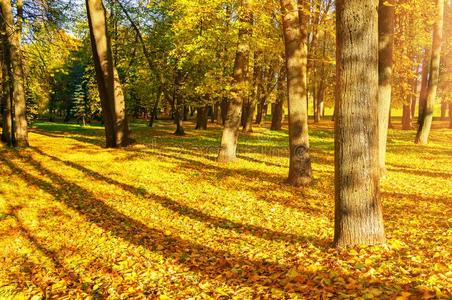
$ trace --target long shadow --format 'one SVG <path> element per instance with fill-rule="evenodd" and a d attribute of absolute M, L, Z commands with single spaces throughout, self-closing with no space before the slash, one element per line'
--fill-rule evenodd
<path fill-rule="evenodd" d="M 391 167 L 387 169 L 389 170 L 389 171 L 401 173 L 411 174 L 421 176 L 432 177 L 446 179 L 451 179 L 452 177 L 452 173 L 441 172 L 439 171 L 434 171 L 423 169 L 417 169 L 409 168 L 405 166 L 403 166 L 392 164 L 388 164 L 386 165 Z"/>
<path fill-rule="evenodd" d="M 104 147 L 105 145 L 104 141 L 100 140 L 97 135 L 93 135 L 92 134 L 93 138 L 88 138 L 78 133 L 67 132 L 63 132 L 51 133 L 43 131 L 39 129 L 34 129 L 32 132 L 35 134 L 41 135 L 53 138 L 69 138 L 79 142 L 90 144 L 101 147 Z"/>
<path fill-rule="evenodd" d="M 21 235 L 29 241 L 33 247 L 50 259 L 57 270 L 58 269 L 60 271 L 60 275 L 64 275 L 65 278 L 70 280 L 70 284 L 78 283 L 82 283 L 80 276 L 73 271 L 66 268 L 58 257 L 58 254 L 54 251 L 50 250 L 43 246 L 41 242 L 30 233 L 23 224 L 19 217 L 17 215 L 19 210 L 24 207 L 18 206 L 13 206 L 8 210 L 7 216 L 13 218 L 16 223 L 18 227 L 17 228 Z"/>
<path fill-rule="evenodd" d="M 314 216 L 324 215 L 325 211 L 311 207 L 305 206 L 303 201 L 295 203 L 290 203 L 276 200 L 268 197 L 268 192 L 267 187 L 261 187 L 252 183 L 258 177 L 260 181 L 279 186 L 284 185 L 285 176 L 281 176 L 256 170 L 252 170 L 243 168 L 239 169 L 230 169 L 223 167 L 220 165 L 211 165 L 195 160 L 180 156 L 178 150 L 173 154 L 168 154 L 151 152 L 132 149 L 126 149 L 126 151 L 131 151 L 131 153 L 138 153 L 155 154 L 156 156 L 170 159 L 180 161 L 178 165 L 178 170 L 191 170 L 198 171 L 202 168 L 202 174 L 208 176 L 222 180 L 222 179 L 237 175 L 253 179 L 253 181 L 244 181 L 235 188 L 240 189 L 247 190 L 251 189 L 259 199 L 271 203 L 277 203 L 291 208 L 304 210 L 303 212 L 312 214 Z M 300 198 L 306 198 L 301 189 L 294 189 L 290 192 L 295 193 L 301 192 Z M 326 172 L 322 172 L 322 176 L 325 176 Z"/>
<path fill-rule="evenodd" d="M 118 187 L 132 194 L 143 197 L 151 201 L 156 202 L 169 209 L 179 214 L 201 222 L 208 223 L 215 227 L 234 231 L 241 234 L 245 233 L 253 235 L 257 237 L 269 240 L 282 240 L 294 242 L 309 242 L 319 247 L 327 245 L 327 241 L 325 240 L 320 244 L 310 238 L 294 234 L 280 232 L 254 225 L 238 223 L 228 219 L 209 215 L 191 207 L 183 205 L 178 202 L 171 199 L 147 192 L 145 189 L 139 188 L 126 184 L 105 176 L 87 168 L 73 162 L 63 160 L 54 156 L 50 155 L 35 147 L 29 147 L 39 154 L 78 170 L 82 172 L 86 175 L 92 178 Z"/>
<path fill-rule="evenodd" d="M 266 260 L 250 259 L 237 254 L 232 254 L 226 251 L 214 249 L 210 247 L 190 242 L 175 236 L 168 236 L 163 231 L 148 227 L 141 222 L 125 215 L 98 199 L 89 191 L 71 182 L 65 180 L 59 175 L 51 171 L 30 157 L 24 157 L 16 154 L 17 157 L 52 180 L 54 184 L 45 181 L 16 166 L 13 162 L 4 157 L 0 157 L 1 161 L 17 175 L 30 184 L 46 191 L 68 207 L 82 214 L 91 222 L 102 228 L 106 231 L 137 246 L 142 246 L 152 251 L 157 252 L 166 257 L 174 260 L 186 267 L 191 271 L 214 280 L 227 279 L 229 285 L 248 287 L 252 284 L 270 288 L 284 289 L 290 267 Z M 306 280 L 315 280 L 315 274 L 306 272 Z M 60 191 L 64 186 L 65 194 Z"/>

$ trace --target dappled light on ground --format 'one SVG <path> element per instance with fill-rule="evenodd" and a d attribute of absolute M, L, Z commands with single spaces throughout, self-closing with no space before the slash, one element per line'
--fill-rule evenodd
<path fill-rule="evenodd" d="M 413 145 L 413 132 L 390 131 L 388 146 L 388 177 L 381 182 L 388 245 L 383 247 L 360 247 L 344 250 L 332 249 L 334 197 L 333 126 L 327 122 L 312 126 L 311 146 L 315 184 L 305 188 L 294 188 L 283 184 L 288 168 L 287 133 L 257 128 L 253 134 L 241 135 L 239 141 L 239 161 L 234 164 L 219 164 L 215 161 L 220 133 L 219 128 L 201 132 L 189 131 L 186 137 L 174 137 L 172 123 L 160 122 L 152 130 L 141 124 L 133 124 L 135 145 L 117 150 L 103 148 L 103 128 L 44 123 L 36 125 L 30 134 L 31 149 L 18 151 L 0 147 L 0 295 L 16 295 L 52 297 L 67 295 L 71 298 L 94 296 L 114 299 L 131 297 L 193 298 L 312 298 L 328 297 L 339 298 L 445 298 L 451 295 L 450 267 L 450 223 L 452 196 L 452 131 L 443 129 L 433 130 L 430 146 Z"/>

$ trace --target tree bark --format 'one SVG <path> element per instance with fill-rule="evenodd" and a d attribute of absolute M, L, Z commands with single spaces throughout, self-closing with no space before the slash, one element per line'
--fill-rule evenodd
<path fill-rule="evenodd" d="M 18 9 L 18 16 L 16 26 L 14 25 L 11 1 L 7 0 L 1 0 L 1 4 L 2 16 L 5 23 L 7 40 L 11 68 L 12 92 L 13 103 L 12 107 L 13 115 L 13 142 L 15 147 L 28 147 L 28 126 L 26 116 L 26 102 L 25 95 L 24 76 L 22 64 L 21 33 L 23 19 L 20 12 L 22 1 L 17 1 Z"/>
<path fill-rule="evenodd" d="M 379 40 L 379 73 L 378 106 L 379 134 L 379 164 L 381 176 L 387 174 L 385 163 L 387 138 L 389 119 L 391 99 L 392 82 L 393 54 L 394 19 L 394 5 L 391 1 L 381 0 L 379 2 L 378 24 Z"/>
<path fill-rule="evenodd" d="M 440 63 L 441 47 L 443 31 L 444 5 L 445 0 L 437 0 L 436 7 L 436 14 L 433 30 L 432 48 L 430 68 L 425 106 L 419 118 L 419 125 L 415 143 L 420 144 L 427 144 L 433 119 L 433 114 L 435 101 L 439 79 Z"/>
<path fill-rule="evenodd" d="M 309 184 L 312 180 L 312 175 L 311 160 L 309 152 L 308 118 L 306 94 L 307 90 L 306 76 L 307 68 L 307 37 L 305 25 L 301 23 L 296 0 L 280 0 L 282 15 L 283 32 L 285 44 L 286 67 L 287 77 L 287 87 L 289 114 L 289 140 L 290 158 L 289 173 L 287 183 L 296 186 Z"/>
<path fill-rule="evenodd" d="M 224 122 L 224 126 L 219 154 L 217 160 L 224 163 L 236 160 L 236 152 L 239 127 L 241 122 L 242 106 L 244 102 L 244 97 L 248 73 L 249 51 L 249 41 L 250 31 L 248 27 L 252 24 L 252 19 L 248 5 L 248 0 L 243 0 L 241 5 L 242 11 L 239 16 L 241 26 L 239 30 L 239 42 L 234 63 L 233 76 L 233 90 L 231 98 L 228 104 L 227 113 Z"/>
<path fill-rule="evenodd" d="M 336 81 L 335 134 L 335 223 L 334 244 L 337 248 L 362 244 L 376 244 L 385 242 L 381 202 L 380 203 L 378 136 L 378 45 L 378 0 L 338 0 L 336 10 L 337 52 L 336 57 L 337 77 Z"/>
<path fill-rule="evenodd" d="M 106 146 L 110 148 L 126 146 L 129 142 L 129 131 L 126 116 L 125 104 L 123 92 L 119 77 L 116 69 L 114 66 L 110 38 L 108 32 L 106 18 L 106 10 L 101 0 L 86 0 L 86 4 L 94 62 L 96 72 L 96 76 L 104 119 L 106 138 Z"/>

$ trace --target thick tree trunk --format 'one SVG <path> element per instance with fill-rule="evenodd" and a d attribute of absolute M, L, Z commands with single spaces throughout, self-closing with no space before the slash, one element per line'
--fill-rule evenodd
<path fill-rule="evenodd" d="M 390 112 L 392 82 L 393 54 L 394 17 L 395 6 L 391 1 L 381 0 L 379 2 L 378 24 L 379 40 L 379 73 L 378 106 L 379 134 L 379 164 L 381 176 L 387 174 L 385 163 L 388 126 L 390 122 L 389 116 Z"/>
<path fill-rule="evenodd" d="M 104 119 L 105 130 L 106 134 L 106 146 L 111 148 L 125 146 L 129 143 L 129 131 L 126 116 L 125 103 L 122 88 L 118 74 L 114 66 L 110 39 L 108 33 L 105 8 L 101 0 L 86 0 L 86 6 L 90 31 L 90 35 L 97 81 Z"/>
<path fill-rule="evenodd" d="M 378 20 L 377 12 L 378 0 L 338 0 L 336 9 L 337 51 L 336 57 L 337 61 L 336 100 L 335 116 L 336 120 L 335 129 L 335 224 L 334 243 L 336 247 L 343 247 L 361 244 L 376 244 L 385 242 L 379 182 L 380 176 L 379 168 L 378 137 Z"/>
<path fill-rule="evenodd" d="M 249 10 L 247 0 L 242 0 L 243 13 L 239 17 L 242 25 L 239 31 L 239 43 L 235 58 L 233 74 L 234 83 L 232 96 L 229 102 L 223 130 L 219 154 L 217 158 L 219 162 L 230 162 L 235 160 L 239 127 L 241 122 L 242 107 L 244 100 L 245 89 L 248 73 L 249 51 L 249 41 L 250 29 L 245 27 L 252 25 L 252 18 L 248 10 Z"/>
<path fill-rule="evenodd" d="M 12 95 L 13 100 L 12 111 L 14 112 L 13 117 L 13 142 L 15 147 L 28 147 L 28 128 L 26 116 L 26 102 L 25 95 L 24 76 L 22 64 L 21 35 L 22 25 L 22 21 L 21 11 L 22 1 L 17 1 L 18 14 L 17 19 L 17 25 L 14 24 L 11 3 L 9 0 L 1 0 L 1 4 L 2 16 L 5 23 L 7 40 L 10 61 L 11 65 Z"/>
<path fill-rule="evenodd" d="M 439 80 L 440 62 L 441 47 L 443 28 L 444 6 L 444 0 L 437 0 L 436 7 L 436 12 L 435 23 L 433 29 L 433 33 L 432 48 L 430 68 L 426 100 L 422 115 L 419 116 L 419 126 L 415 142 L 418 144 L 427 144 L 432 124 L 434 107 L 438 84 Z"/>
<path fill-rule="evenodd" d="M 285 66 L 283 69 L 282 67 L 278 76 L 277 89 L 277 98 L 272 110 L 272 117 L 271 130 L 275 130 L 276 131 L 281 130 L 282 126 L 282 123 L 284 115 L 284 104 L 286 97 L 286 93 L 285 89 L 286 89 L 285 83 L 286 79 L 285 72 Z"/>
<path fill-rule="evenodd" d="M 289 112 L 289 140 L 290 158 L 289 173 L 287 182 L 292 185 L 297 186 L 309 184 L 312 180 L 312 171 L 309 150 L 308 121 L 308 116 L 306 99 L 307 85 L 306 81 L 307 47 L 305 25 L 300 22 L 299 17 L 296 0 L 280 0 L 281 7 L 283 14 L 283 20 L 282 20 L 285 45 L 288 102 Z"/>

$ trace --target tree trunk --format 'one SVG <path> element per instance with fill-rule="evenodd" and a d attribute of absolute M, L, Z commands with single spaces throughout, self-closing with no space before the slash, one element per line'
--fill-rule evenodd
<path fill-rule="evenodd" d="M 424 56 L 422 65 L 421 86 L 419 97 L 418 118 L 418 124 L 425 108 L 427 93 L 428 84 L 429 66 L 429 62 L 430 52 L 427 48 L 425 49 L 424 50 Z"/>
<path fill-rule="evenodd" d="M 239 17 L 241 23 L 248 26 L 242 26 L 239 30 L 239 43 L 235 59 L 233 73 L 233 92 L 228 106 L 222 137 L 220 149 L 217 161 L 225 163 L 236 160 L 236 152 L 239 126 L 241 121 L 242 107 L 244 100 L 245 88 L 247 79 L 249 56 L 249 46 L 248 41 L 250 34 L 250 29 L 245 27 L 252 25 L 252 18 L 249 12 L 248 0 L 242 0 L 242 9 L 244 10 Z"/>
<path fill-rule="evenodd" d="M 274 103 L 274 108 L 272 111 L 272 117 L 271 130 L 281 130 L 284 113 L 284 103 L 286 98 L 285 85 L 286 78 L 285 73 L 285 67 L 281 69 L 278 77 L 277 88 L 277 97 L 275 105 Z"/>
<path fill-rule="evenodd" d="M 437 90 L 439 80 L 440 60 L 442 37 L 443 28 L 444 6 L 444 0 L 437 0 L 436 7 L 437 8 L 435 22 L 433 29 L 433 33 L 432 48 L 430 68 L 428 83 L 426 103 L 422 114 L 419 118 L 419 126 L 415 142 L 418 144 L 427 144 L 431 128 L 433 117 L 434 106 Z"/>
<path fill-rule="evenodd" d="M 287 87 L 289 114 L 289 140 L 290 158 L 289 173 L 287 182 L 292 185 L 297 186 L 309 184 L 312 180 L 312 174 L 311 161 L 309 153 L 308 118 L 306 94 L 307 90 L 306 78 L 307 52 L 307 35 L 305 29 L 305 25 L 300 22 L 296 0 L 280 0 L 281 8 L 283 12 L 282 20 L 285 45 L 286 66 L 287 78 Z"/>
<path fill-rule="evenodd" d="M 183 117 L 181 112 L 182 108 L 182 105 L 179 104 L 179 100 L 177 95 L 176 92 L 173 96 L 175 117 L 176 131 L 173 133 L 176 135 L 181 136 L 185 135 L 185 132 L 183 126 Z"/>
<path fill-rule="evenodd" d="M 5 23 L 7 40 L 7 48 L 9 51 L 9 55 L 11 66 L 12 93 L 13 103 L 11 107 L 13 112 L 13 142 L 15 147 L 28 147 L 28 134 L 26 114 L 26 102 L 25 95 L 24 76 L 22 64 L 21 36 L 22 20 L 21 12 L 22 1 L 17 1 L 18 14 L 17 21 L 17 26 L 14 25 L 11 3 L 9 0 L 1 0 L 1 4 L 2 16 Z"/>
<path fill-rule="evenodd" d="M 449 105 L 449 128 L 452 129 L 452 102 L 450 102 Z"/>
<path fill-rule="evenodd" d="M 441 104 L 441 120 L 446 120 L 447 111 L 448 105 L 448 103 L 443 101 Z"/>
<path fill-rule="evenodd" d="M 379 164 L 381 176 L 387 174 L 385 163 L 388 126 L 390 122 L 389 116 L 390 112 L 392 82 L 393 54 L 394 19 L 394 4 L 384 0 L 380 0 L 379 3 L 378 24 L 379 40 L 379 73 L 378 106 L 379 134 Z"/>
<path fill-rule="evenodd" d="M 101 0 L 86 0 L 86 4 L 94 62 L 96 72 L 96 76 L 104 119 L 105 130 L 106 134 L 106 146 L 110 148 L 126 146 L 129 142 L 129 131 L 127 122 L 124 97 L 119 77 L 116 68 L 114 67 L 111 46 L 111 42 L 108 33 L 105 8 Z"/>
<path fill-rule="evenodd" d="M 410 104 L 403 104 L 403 108 L 402 125 L 402 129 L 404 130 L 408 130 L 412 129 L 412 125 L 411 110 L 411 101 Z"/>
<path fill-rule="evenodd" d="M 159 85 L 156 95 L 156 97 L 153 108 L 151 114 L 149 123 L 149 127 L 153 127 L 154 122 L 157 118 L 158 108 L 162 91 L 161 90 L 161 85 Z"/>
<path fill-rule="evenodd" d="M 13 145 L 13 129 L 11 91 L 10 78 L 11 76 L 9 67 L 10 63 L 8 45 L 6 38 L 5 31 L 6 33 L 5 24 L 2 17 L 0 21 L 1 41 L 1 62 L 0 70 L 1 78 L 1 83 L 2 87 L 1 91 L 2 113 L 2 133 L 1 140 L 9 146 L 12 147 Z"/>
<path fill-rule="evenodd" d="M 337 65 L 335 123 L 335 224 L 334 243 L 336 247 L 343 247 L 361 244 L 376 244 L 385 242 L 379 182 L 378 123 L 378 18 L 377 14 L 378 0 L 338 0 L 336 5 L 337 55 L 336 53 Z"/>

